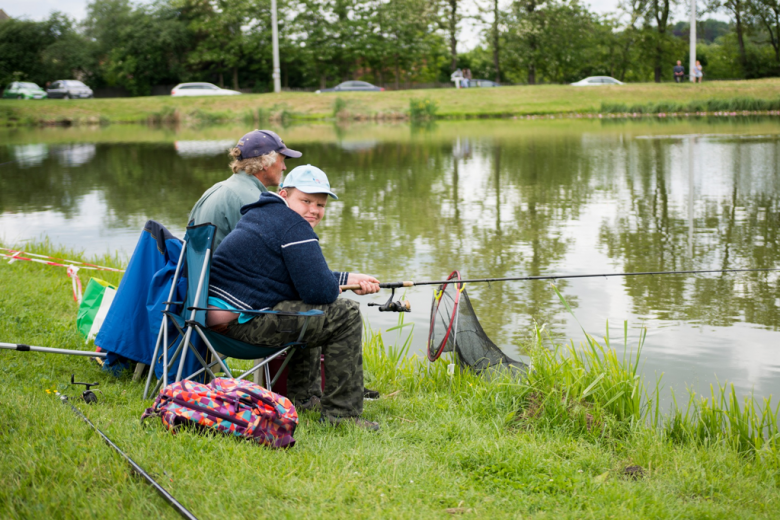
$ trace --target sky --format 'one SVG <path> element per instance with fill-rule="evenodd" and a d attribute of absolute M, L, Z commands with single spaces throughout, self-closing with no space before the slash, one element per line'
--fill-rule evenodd
<path fill-rule="evenodd" d="M 0 0 L 0 7 L 10 16 L 16 18 L 25 18 L 33 20 L 41 20 L 47 18 L 52 11 L 59 10 L 76 19 L 83 19 L 86 13 L 86 6 L 89 0 Z M 589 4 L 594 11 L 604 14 L 615 11 L 619 0 L 586 0 L 583 2 Z M 149 3 L 149 0 L 141 0 L 141 3 Z"/>

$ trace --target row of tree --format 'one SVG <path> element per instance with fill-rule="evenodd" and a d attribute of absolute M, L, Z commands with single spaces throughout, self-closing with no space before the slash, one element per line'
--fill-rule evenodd
<path fill-rule="evenodd" d="M 469 67 L 473 76 L 513 83 L 560 83 L 574 81 L 590 75 L 609 75 L 625 81 L 671 80 L 671 68 L 678 59 L 687 64 L 688 24 L 673 24 L 672 14 L 682 0 L 624 0 L 614 15 L 598 16 L 577 0 L 278 0 L 282 79 L 285 88 L 319 88 L 348 79 L 359 78 L 396 89 L 416 83 L 447 82 L 453 69 Z M 185 81 L 205 81 L 261 92 L 271 87 L 271 0 L 157 0 L 151 4 L 134 4 L 129 0 L 91 0 L 84 20 L 78 22 L 56 12 L 43 22 L 11 19 L 0 23 L 0 81 L 29 80 L 42 84 L 56 79 L 79 78 L 94 87 L 120 86 L 133 95 L 150 94 L 153 85 L 170 85 Z M 780 74 L 780 0 L 707 0 L 703 11 L 728 13 L 731 23 L 706 20 L 696 30 L 701 37 L 696 51 L 708 78 L 753 78 Z M 478 36 L 477 48 L 459 54 L 460 43 Z"/>

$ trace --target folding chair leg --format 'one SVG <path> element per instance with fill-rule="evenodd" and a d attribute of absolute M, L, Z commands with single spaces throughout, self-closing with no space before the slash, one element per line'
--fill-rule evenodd
<path fill-rule="evenodd" d="M 291 349 L 291 347 L 286 347 L 266 358 L 249 370 L 243 373 L 236 378 L 238 379 L 242 379 L 260 370 L 261 368 L 265 368 L 267 374 L 268 364 L 275 358 L 280 356 Z M 266 377 L 266 383 L 268 382 L 267 375 Z M 270 389 L 270 386 L 265 388 Z"/>
<path fill-rule="evenodd" d="M 163 336 L 163 332 L 166 327 L 165 321 L 167 318 L 163 315 L 163 321 L 160 328 L 155 346 L 154 352 L 152 358 L 152 363 L 150 367 L 145 386 L 144 391 L 143 398 L 145 401 L 148 397 L 148 392 L 151 381 L 154 371 L 155 361 L 157 357 Z"/>
<path fill-rule="evenodd" d="M 156 395 L 160 389 L 168 385 L 168 378 L 167 376 L 173 364 L 180 354 L 183 347 L 183 339 L 182 339 L 174 352 L 173 356 L 170 357 L 170 362 L 168 363 L 169 356 L 167 354 L 172 346 L 166 345 L 163 350 L 163 375 L 157 382 L 152 392 L 152 395 Z"/>
<path fill-rule="evenodd" d="M 206 367 L 202 367 L 202 368 L 187 377 L 191 378 L 189 379 L 193 379 L 197 377 L 203 373 L 206 372 Z M 208 368 L 210 369 L 217 365 L 218 363 L 217 361 L 213 361 L 207 364 Z"/>
<path fill-rule="evenodd" d="M 210 368 L 214 364 L 209 364 L 200 354 L 196 349 L 192 348 L 192 351 L 201 365 L 208 373 L 211 378 L 214 379 L 216 378 L 216 375 L 212 372 Z M 186 377 L 187 379 L 195 377 L 192 373 Z"/>
<path fill-rule="evenodd" d="M 175 382 L 181 381 L 184 366 L 191 338 L 192 332 L 192 328 L 188 327 L 186 332 L 185 337 L 180 345 L 181 353 L 181 359 L 180 359 L 176 377 Z M 172 359 L 171 363 L 174 361 Z"/>
<path fill-rule="evenodd" d="M 166 344 L 166 347 L 163 352 L 163 365 L 164 369 L 161 380 L 166 387 L 168 383 L 168 349 Z M 167 339 L 168 330 L 167 319 L 163 319 L 163 324 L 165 328 L 165 340 L 167 345 Z"/>
<path fill-rule="evenodd" d="M 173 363 L 177 358 L 181 351 L 182 346 L 182 342 L 180 342 L 169 361 L 169 352 L 174 344 L 168 344 L 168 327 L 167 320 L 164 320 L 162 328 L 162 343 L 159 347 L 163 349 L 162 362 L 164 368 L 162 377 L 158 381 L 153 390 L 152 395 L 156 394 L 160 388 L 168 385 L 168 373 Z M 156 365 L 158 361 L 157 355 L 159 351 L 156 346 L 155 352 L 144 392 L 144 399 L 148 398 L 148 388 Z M 179 330 L 179 336 L 184 336 L 183 331 Z"/>
<path fill-rule="evenodd" d="M 202 331 L 199 326 L 194 326 L 195 329 L 211 353 L 219 364 L 223 370 L 225 374 L 232 378 L 233 375 L 229 368 L 224 363 L 222 359 L 206 337 Z M 205 362 L 201 363 L 206 366 Z"/>

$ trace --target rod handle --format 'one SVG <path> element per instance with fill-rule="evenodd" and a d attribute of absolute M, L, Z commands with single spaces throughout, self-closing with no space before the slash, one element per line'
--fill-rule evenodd
<path fill-rule="evenodd" d="M 412 281 L 404 281 L 400 282 L 379 283 L 380 288 L 386 289 L 390 288 L 391 289 L 405 287 L 412 287 L 416 284 Z M 348 285 L 341 285 L 340 288 L 342 291 L 351 290 L 360 290 L 361 288 L 359 284 L 352 284 Z"/>

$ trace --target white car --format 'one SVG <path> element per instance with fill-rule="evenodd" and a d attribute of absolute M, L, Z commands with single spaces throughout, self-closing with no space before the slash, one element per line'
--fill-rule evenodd
<path fill-rule="evenodd" d="M 210 83 L 183 83 L 174 87 L 171 92 L 171 96 L 204 96 L 227 95 L 237 95 L 241 94 L 240 92 L 228 89 L 224 89 Z"/>
<path fill-rule="evenodd" d="M 623 83 L 611 77 L 603 76 L 595 76 L 586 78 L 578 82 L 573 83 L 570 85 L 577 86 L 587 86 L 610 85 L 623 85 Z"/>

